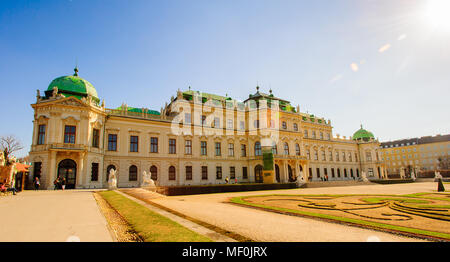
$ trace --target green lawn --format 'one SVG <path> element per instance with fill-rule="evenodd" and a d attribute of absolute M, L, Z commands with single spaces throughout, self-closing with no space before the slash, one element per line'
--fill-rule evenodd
<path fill-rule="evenodd" d="M 145 207 L 113 191 L 104 191 L 99 193 L 113 208 L 119 212 L 130 225 L 134 231 L 135 231 L 143 238 L 145 242 L 211 242 L 212 240 L 204 236 L 192 231 L 169 219 L 152 211 Z"/>

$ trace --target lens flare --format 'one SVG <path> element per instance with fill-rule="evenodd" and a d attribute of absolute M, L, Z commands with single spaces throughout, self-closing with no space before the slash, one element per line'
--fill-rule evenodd
<path fill-rule="evenodd" d="M 428 2 L 426 14 L 427 18 L 434 27 L 442 30 L 449 31 L 450 33 L 450 1 L 448 0 L 429 0 Z"/>

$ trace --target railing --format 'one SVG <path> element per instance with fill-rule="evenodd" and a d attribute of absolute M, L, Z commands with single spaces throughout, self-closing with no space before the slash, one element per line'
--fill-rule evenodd
<path fill-rule="evenodd" d="M 84 145 L 78 144 L 60 143 L 50 144 L 50 149 L 56 149 L 73 150 L 85 150 L 86 148 L 86 146 Z"/>
<path fill-rule="evenodd" d="M 161 116 L 159 115 L 150 114 L 145 112 L 140 113 L 138 112 L 132 112 L 123 110 L 113 109 L 105 109 L 107 114 L 109 115 L 120 116 L 125 116 L 138 118 L 151 119 L 161 119 Z"/>

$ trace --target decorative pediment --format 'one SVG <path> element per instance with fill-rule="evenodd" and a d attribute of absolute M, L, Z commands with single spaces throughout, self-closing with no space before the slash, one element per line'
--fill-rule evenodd
<path fill-rule="evenodd" d="M 57 105 L 73 106 L 82 107 L 87 107 L 87 105 L 76 98 L 72 97 L 68 97 L 68 98 L 57 100 L 56 100 L 54 104 Z"/>

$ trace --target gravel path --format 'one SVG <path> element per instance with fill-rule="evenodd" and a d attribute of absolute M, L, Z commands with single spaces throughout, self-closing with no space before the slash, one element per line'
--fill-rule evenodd
<path fill-rule="evenodd" d="M 399 241 L 403 242 L 416 241 L 425 241 L 418 239 L 405 237 L 373 230 L 337 224 L 306 218 L 291 216 L 238 206 L 226 203 L 229 198 L 235 196 L 273 194 L 403 194 L 421 192 L 431 192 L 436 190 L 436 183 L 422 183 L 387 185 L 370 185 L 324 188 L 314 188 L 268 191 L 261 191 L 199 195 L 166 197 L 152 200 L 154 202 L 185 214 L 189 216 L 248 237 L 257 241 L 290 242 L 331 241 L 335 242 L 346 241 L 358 242 L 372 240 L 379 240 L 383 242 Z"/>
<path fill-rule="evenodd" d="M 18 193 L 16 196 L 6 196 L 0 198 L 0 208 L 1 212 L 0 221 L 0 242 L 46 242 L 50 241 L 55 242 L 63 242 L 68 241 L 75 242 L 79 241 L 86 242 L 111 242 L 113 239 L 111 234 L 107 227 L 107 223 L 104 217 L 101 213 L 91 190 L 63 190 L 53 191 L 42 190 L 38 191 L 26 191 Z"/>

